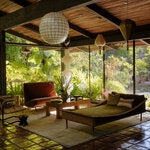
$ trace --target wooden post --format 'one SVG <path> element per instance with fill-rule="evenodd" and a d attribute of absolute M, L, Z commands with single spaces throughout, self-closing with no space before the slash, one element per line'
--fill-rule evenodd
<path fill-rule="evenodd" d="M 135 40 L 133 40 L 133 93 L 134 95 L 136 91 L 135 87 L 136 87 L 135 83 L 136 85 L 135 76 Z"/>
<path fill-rule="evenodd" d="M 65 49 L 63 48 L 61 48 L 61 71 L 62 73 L 65 69 L 65 66 L 63 62 L 62 61 L 63 56 L 64 58 L 65 53 Z"/>
<path fill-rule="evenodd" d="M 89 47 L 89 98 L 91 98 L 91 55 L 90 44 Z"/>
<path fill-rule="evenodd" d="M 65 53 L 65 49 L 63 48 L 61 48 L 61 89 L 63 86 L 63 81 L 64 79 L 62 73 L 65 69 L 65 66 L 63 62 L 62 61 L 63 56 L 64 58 Z"/>
<path fill-rule="evenodd" d="M 105 76 L 105 47 L 103 47 L 103 89 L 105 89 L 105 81 L 106 83 Z"/>
<path fill-rule="evenodd" d="M 5 38 L 5 31 L 1 30 L 0 31 L 0 95 L 6 95 L 6 53 Z"/>

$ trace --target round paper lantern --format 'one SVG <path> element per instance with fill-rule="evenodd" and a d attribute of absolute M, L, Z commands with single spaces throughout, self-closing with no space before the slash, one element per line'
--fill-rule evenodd
<path fill-rule="evenodd" d="M 53 45 L 54 44 L 58 44 L 62 43 L 67 39 L 69 31 L 69 25 L 67 20 L 64 15 L 60 12 L 52 12 L 50 13 L 49 13 L 42 17 L 41 22 L 39 26 L 39 29 L 41 36 L 45 42 L 46 42 Z"/>

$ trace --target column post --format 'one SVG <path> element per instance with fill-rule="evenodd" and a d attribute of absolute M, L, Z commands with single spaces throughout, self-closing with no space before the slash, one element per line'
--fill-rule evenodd
<path fill-rule="evenodd" d="M 6 52 L 5 37 L 5 31 L 1 30 L 0 31 L 0 95 L 6 95 Z"/>

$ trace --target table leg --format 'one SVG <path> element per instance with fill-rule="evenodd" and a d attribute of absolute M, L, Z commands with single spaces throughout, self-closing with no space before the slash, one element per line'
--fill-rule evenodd
<path fill-rule="evenodd" d="M 46 116 L 50 116 L 49 103 L 50 102 L 46 102 Z"/>
<path fill-rule="evenodd" d="M 66 128 L 68 128 L 68 120 L 66 118 Z"/>
<path fill-rule="evenodd" d="M 57 107 L 56 110 L 56 117 L 57 119 L 61 119 L 62 117 L 62 110 L 61 112 L 62 108 L 63 107 Z"/>

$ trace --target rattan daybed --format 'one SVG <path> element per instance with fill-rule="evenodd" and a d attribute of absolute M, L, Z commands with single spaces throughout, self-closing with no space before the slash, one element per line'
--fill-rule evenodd
<path fill-rule="evenodd" d="M 94 127 L 103 124 L 120 119 L 134 115 L 139 114 L 140 114 L 140 122 L 142 119 L 142 113 L 145 112 L 145 103 L 146 99 L 144 96 L 144 95 L 124 94 L 119 94 L 119 100 L 115 106 L 115 104 L 111 105 L 111 104 L 107 102 L 106 104 L 101 105 L 94 107 L 85 108 L 76 110 L 62 110 L 62 118 L 66 119 L 66 128 L 68 128 L 68 120 L 83 124 L 88 125 L 92 127 L 92 132 L 94 135 Z M 120 100 L 123 99 L 126 103 L 127 101 L 127 105 L 121 105 Z M 129 106 L 131 107 L 131 106 L 132 104 L 132 108 L 127 107 Z"/>

